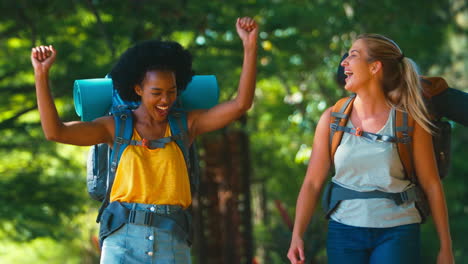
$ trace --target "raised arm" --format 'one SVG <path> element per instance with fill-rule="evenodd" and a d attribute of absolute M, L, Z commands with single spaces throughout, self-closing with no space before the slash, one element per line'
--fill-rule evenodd
<path fill-rule="evenodd" d="M 413 138 L 414 138 L 413 142 L 414 146 L 413 157 L 416 173 L 419 182 L 428 199 L 432 215 L 439 238 L 440 242 L 440 249 L 437 263 L 454 263 L 451 237 L 449 227 L 448 216 L 445 198 L 441 182 L 439 177 L 434 154 L 431 135 L 416 123 L 415 126 Z"/>
<path fill-rule="evenodd" d="M 328 108 L 322 115 L 317 126 L 312 147 L 312 152 L 305 178 L 303 183 L 297 200 L 294 227 L 290 247 L 287 255 L 291 262 L 293 264 L 305 263 L 304 244 L 303 237 L 315 209 L 323 185 L 326 181 L 331 162 L 330 158 L 329 137 L 329 127 L 331 108 Z"/>
<path fill-rule="evenodd" d="M 242 41 L 244 48 L 244 59 L 238 88 L 237 95 L 234 99 L 220 104 L 206 111 L 194 111 L 189 114 L 189 125 L 192 138 L 198 135 L 221 128 L 240 117 L 251 107 L 253 100 L 256 81 L 257 47 L 258 26 L 254 20 L 247 17 L 237 19 L 236 26 L 238 34 Z"/>
<path fill-rule="evenodd" d="M 37 100 L 41 123 L 45 136 L 48 140 L 75 145 L 92 145 L 100 143 L 105 143 L 112 144 L 113 140 L 113 130 L 114 126 L 112 117 L 105 117 L 97 119 L 92 122 L 79 122 L 79 121 L 63 123 L 60 119 L 49 87 L 49 71 L 56 58 L 57 51 L 51 46 L 39 46 L 32 49 L 31 56 L 32 64 L 34 68 Z"/>

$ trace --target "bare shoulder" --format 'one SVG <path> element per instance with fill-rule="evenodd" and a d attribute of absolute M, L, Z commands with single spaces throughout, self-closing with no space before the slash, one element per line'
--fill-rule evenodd
<path fill-rule="evenodd" d="M 326 118 L 330 119 L 328 118 L 330 118 L 333 107 L 330 107 L 326 109 L 322 114 L 321 119 Z"/>
<path fill-rule="evenodd" d="M 332 107 L 330 107 L 323 112 L 317 125 L 315 133 L 315 138 L 314 142 L 316 142 L 318 138 L 319 140 L 320 141 L 328 142 L 329 133 L 330 129 L 330 121 L 332 109 Z"/>
<path fill-rule="evenodd" d="M 328 128 L 328 125 L 330 121 L 332 110 L 333 107 L 330 107 L 326 109 L 322 114 L 319 121 L 318 127 L 324 126 Z"/>

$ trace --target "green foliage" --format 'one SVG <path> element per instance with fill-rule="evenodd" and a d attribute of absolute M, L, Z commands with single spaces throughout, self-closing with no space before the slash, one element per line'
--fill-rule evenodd
<path fill-rule="evenodd" d="M 289 245 L 290 233 L 272 202 L 278 199 L 283 203 L 290 215 L 294 214 L 295 203 L 304 175 L 316 124 L 322 112 L 346 93 L 334 81 L 336 68 L 341 56 L 350 46 L 354 37 L 363 32 L 381 33 L 395 39 L 407 56 L 419 63 L 423 73 L 445 76 L 453 87 L 467 90 L 468 33 L 468 16 L 465 1 L 415 0 L 348 1 L 316 0 L 187 1 L 183 0 L 141 1 L 92 0 L 74 1 L 45 0 L 33 1 L 0 1 L 0 147 L 0 240 L 11 252 L 27 247 L 27 259 L 40 263 L 74 263 L 94 254 L 89 245 L 89 238 L 95 231 L 94 217 L 96 204 L 90 203 L 85 190 L 84 148 L 71 147 L 48 142 L 43 137 L 36 108 L 33 73 L 30 64 L 30 48 L 42 44 L 53 44 L 59 53 L 51 74 L 51 86 L 63 120 L 76 120 L 72 100 L 72 80 L 105 76 L 121 52 L 137 41 L 149 39 L 170 39 L 179 41 L 193 53 L 196 74 L 216 74 L 221 88 L 221 100 L 231 99 L 236 90 L 242 61 L 242 45 L 237 37 L 234 25 L 238 16 L 254 16 L 260 24 L 258 82 L 254 108 L 250 111 L 247 129 L 250 134 L 254 178 L 252 187 L 263 185 L 264 192 L 256 192 L 254 199 L 264 199 L 265 203 L 254 204 L 253 211 L 265 211 L 255 219 L 255 242 L 257 250 L 267 252 L 263 263 L 286 263 L 286 252 Z M 462 241 L 466 225 L 468 192 L 463 184 L 468 168 L 466 164 L 466 128 L 456 127 L 453 137 L 453 162 L 451 174 L 444 182 L 450 215 L 454 249 L 458 263 L 467 262 L 468 250 Z M 318 263 L 325 263 L 324 240 L 326 223 L 318 212 L 314 217 L 306 237 L 308 255 Z M 423 252 L 430 252 L 425 262 L 432 263 L 438 248 L 437 237 L 432 224 L 423 226 Z M 24 258 L 14 252 L 0 260 L 5 263 Z M 40 254 L 53 248 L 51 254 Z"/>
<path fill-rule="evenodd" d="M 71 179 L 66 177 L 40 178 L 41 171 L 37 169 L 29 171 L 25 170 L 15 175 L 15 177 L 9 180 L 3 181 L 0 187 L 0 199 L 5 202 L 1 208 L 1 222 L 8 223 L 5 227 L 4 232 L 11 238 L 21 240 L 28 240 L 32 238 L 44 236 L 49 236 L 57 238 L 69 237 L 73 235 L 65 231 L 56 227 L 69 221 L 70 218 L 82 211 L 80 204 L 83 204 L 81 191 L 84 188 Z"/>

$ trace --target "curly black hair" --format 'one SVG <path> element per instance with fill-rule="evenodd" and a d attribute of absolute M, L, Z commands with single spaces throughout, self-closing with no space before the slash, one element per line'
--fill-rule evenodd
<path fill-rule="evenodd" d="M 178 43 L 170 41 L 165 41 L 149 40 L 137 44 L 129 48 L 123 53 L 118 61 L 113 67 L 110 73 L 114 87 L 118 92 L 120 96 L 123 100 L 137 102 L 141 100 L 140 96 L 135 93 L 134 88 L 135 84 L 141 84 L 145 76 L 147 71 L 156 70 L 168 70 L 175 73 L 178 96 L 183 91 L 191 80 L 194 73 L 192 69 L 192 55 Z"/>

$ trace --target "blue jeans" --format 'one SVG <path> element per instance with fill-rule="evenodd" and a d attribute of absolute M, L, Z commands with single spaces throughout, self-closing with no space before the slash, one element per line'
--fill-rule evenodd
<path fill-rule="evenodd" d="M 102 250 L 100 264 L 142 264 L 146 263 L 163 264 L 191 264 L 190 248 L 187 241 L 181 241 L 173 234 L 170 231 L 149 226 L 130 224 L 126 224 L 103 240 Z M 144 204 L 135 204 L 135 207 L 129 207 L 134 204 L 122 204 L 130 209 L 143 210 L 149 210 L 149 206 Z"/>
<path fill-rule="evenodd" d="M 420 263 L 420 237 L 419 224 L 412 224 L 399 226 L 388 228 L 370 228 L 349 226 L 330 220 L 328 226 L 327 250 L 328 260 L 328 264 L 339 264 L 343 263 L 350 264 L 416 264 Z"/>

